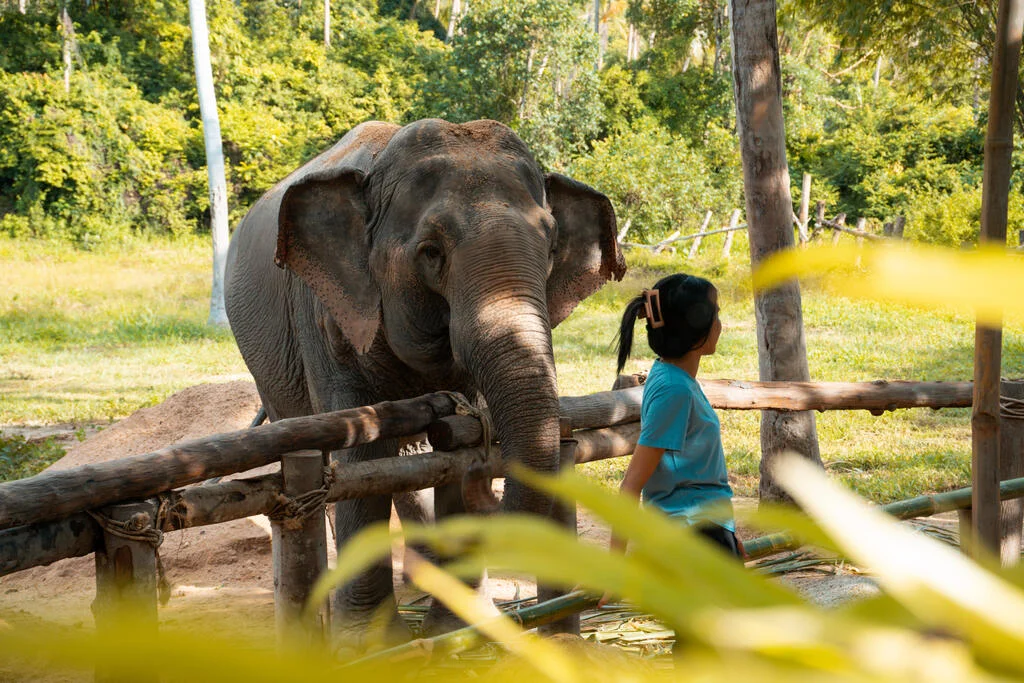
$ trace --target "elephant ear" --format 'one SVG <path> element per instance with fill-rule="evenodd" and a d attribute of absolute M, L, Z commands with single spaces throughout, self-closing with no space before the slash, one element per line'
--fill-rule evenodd
<path fill-rule="evenodd" d="M 546 195 L 549 208 L 558 225 L 558 235 L 552 271 L 547 283 L 547 300 L 550 323 L 553 328 L 568 316 L 579 302 L 596 291 L 608 280 L 621 280 L 626 270 L 626 265 L 618 245 L 615 212 L 607 196 L 564 175 L 551 173 L 545 177 Z"/>
<path fill-rule="evenodd" d="M 363 192 L 363 172 L 349 168 L 339 170 L 335 169 L 306 176 L 288 188 L 282 199 L 278 217 L 278 231 L 275 261 L 278 266 L 287 268 L 299 276 L 323 303 L 357 353 L 365 353 L 373 342 L 379 323 L 380 293 L 369 273 L 368 264 L 369 245 L 366 230 L 367 207 Z"/>

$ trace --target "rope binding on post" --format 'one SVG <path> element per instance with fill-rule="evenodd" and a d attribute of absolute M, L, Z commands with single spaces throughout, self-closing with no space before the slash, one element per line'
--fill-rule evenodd
<path fill-rule="evenodd" d="M 288 496 L 282 493 L 277 494 L 274 507 L 266 514 L 271 521 L 282 523 L 289 530 L 297 530 L 306 518 L 326 508 L 331 488 L 335 480 L 336 463 L 324 464 L 323 473 L 323 481 L 320 487 L 295 496 Z"/>
<path fill-rule="evenodd" d="M 161 494 L 158 498 L 159 502 L 155 521 L 147 512 L 136 512 L 127 520 L 115 520 L 101 510 L 86 510 L 87 514 L 108 534 L 130 541 L 148 544 L 153 548 L 156 562 L 158 600 L 161 605 L 166 605 L 170 597 L 170 584 L 166 577 L 159 549 L 164 539 L 162 528 L 165 521 L 174 511 L 168 494 Z"/>

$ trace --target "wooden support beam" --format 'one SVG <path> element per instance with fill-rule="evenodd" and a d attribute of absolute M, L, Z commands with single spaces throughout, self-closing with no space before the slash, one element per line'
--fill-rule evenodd
<path fill-rule="evenodd" d="M 157 605 L 157 588 L 158 584 L 156 543 L 139 537 L 128 538 L 119 526 L 126 523 L 129 534 L 153 531 L 159 505 L 155 498 L 150 500 L 109 506 L 98 514 L 106 520 L 102 543 L 95 551 L 96 583 L 96 597 L 92 606 L 98 637 L 114 638 L 123 629 L 130 627 L 134 634 L 156 640 L 158 628 Z M 155 683 L 160 679 L 156 673 L 146 676 L 133 667 L 129 672 L 108 666 L 97 666 L 95 680 L 99 683 Z"/>
<path fill-rule="evenodd" d="M 327 569 L 327 547 L 324 502 L 315 500 L 311 510 L 299 511 L 286 508 L 283 516 L 271 515 L 273 571 L 274 576 L 275 617 L 279 644 L 306 646 L 324 641 L 326 628 L 330 621 L 327 601 L 308 619 L 303 619 L 303 609 L 317 579 Z M 321 489 L 324 483 L 324 461 L 322 452 L 306 450 L 282 455 L 283 494 L 292 501 Z"/>
<path fill-rule="evenodd" d="M 1012 167 L 1014 117 L 1022 36 L 1024 32 L 1024 0 L 999 0 L 992 56 L 991 84 L 983 168 L 980 243 L 996 244 L 1003 249 L 1006 244 L 1009 190 Z M 973 535 L 977 554 L 999 552 L 1000 541 L 999 500 L 998 495 L 1000 435 L 1000 393 L 1002 330 L 1001 325 L 985 325 L 978 323 L 976 327 L 974 365 L 974 391 L 972 416 Z"/>
<path fill-rule="evenodd" d="M 1024 380 L 1002 380 L 1000 386 L 1001 400 L 999 466 L 999 477 L 1001 481 L 1024 477 Z M 1018 499 L 1002 501 L 1000 508 L 1000 557 L 1003 566 L 1013 566 L 1019 564 L 1022 550 L 1022 532 L 1024 532 L 1024 500 Z"/>
<path fill-rule="evenodd" d="M 122 500 L 139 499 L 210 478 L 249 470 L 278 460 L 283 453 L 306 449 L 329 450 L 347 448 L 381 438 L 398 437 L 423 431 L 432 422 L 454 412 L 455 401 L 446 393 L 435 393 L 418 398 L 323 414 L 283 420 L 258 427 L 185 442 L 147 454 L 64 470 L 44 472 L 35 476 L 0 484 L 0 529 L 66 517 L 77 512 Z"/>

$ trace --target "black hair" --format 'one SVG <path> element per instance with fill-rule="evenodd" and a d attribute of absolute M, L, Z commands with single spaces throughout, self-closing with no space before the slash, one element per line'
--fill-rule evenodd
<path fill-rule="evenodd" d="M 718 310 L 710 298 L 710 292 L 715 288 L 710 281 L 700 277 L 683 274 L 674 274 L 659 280 L 654 286 L 660 306 L 660 319 L 664 322 L 663 326 L 653 327 L 650 319 L 646 320 L 648 341 L 651 348 L 659 357 L 673 359 L 682 357 L 688 352 L 701 347 L 708 338 Z M 638 317 L 646 317 L 646 296 L 642 293 L 627 303 L 622 319 L 619 332 L 617 373 L 621 373 L 632 348 L 634 324 Z M 656 320 L 659 312 L 654 310 Z"/>

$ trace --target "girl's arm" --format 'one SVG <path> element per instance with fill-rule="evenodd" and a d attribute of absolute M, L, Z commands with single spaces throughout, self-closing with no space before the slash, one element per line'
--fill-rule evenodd
<path fill-rule="evenodd" d="M 620 487 L 621 492 L 639 500 L 643 488 L 655 470 L 666 449 L 637 444 Z M 625 549 L 626 541 L 613 535 L 610 546 L 613 551 L 621 551 Z"/>
<path fill-rule="evenodd" d="M 639 501 L 642 489 L 652 475 L 664 453 L 665 449 L 638 444 L 630 460 L 626 473 L 620 486 L 620 492 L 630 496 Z M 618 537 L 613 534 L 610 543 L 610 551 L 615 552 L 624 552 L 626 547 L 626 540 Z M 612 595 L 606 592 L 599 601 L 598 607 L 602 607 L 612 600 Z"/>

